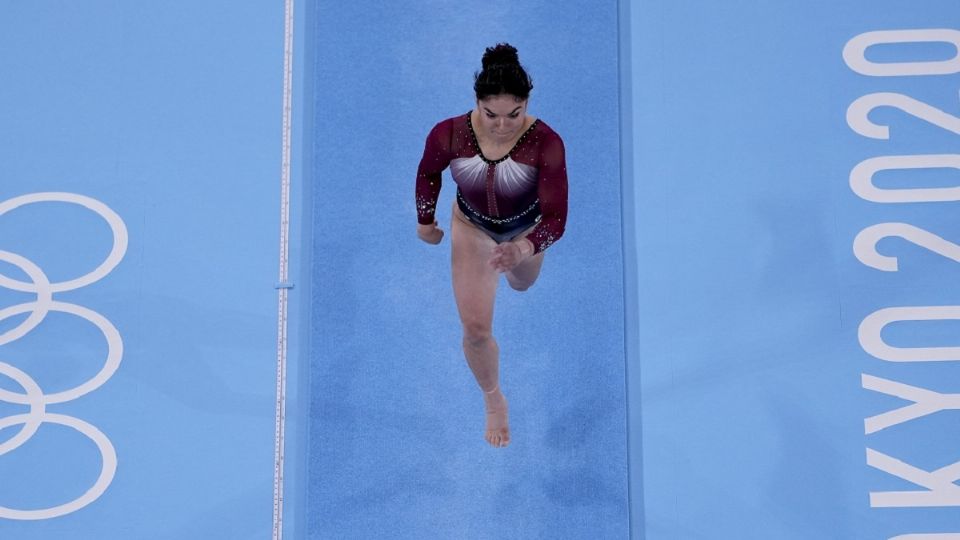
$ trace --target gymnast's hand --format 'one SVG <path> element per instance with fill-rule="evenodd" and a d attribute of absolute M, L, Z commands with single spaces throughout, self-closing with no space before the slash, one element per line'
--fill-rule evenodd
<path fill-rule="evenodd" d="M 440 243 L 444 234 L 443 230 L 438 227 L 436 220 L 431 224 L 418 224 L 417 229 L 417 236 L 424 242 L 435 245 Z"/>
<path fill-rule="evenodd" d="M 504 272 L 509 271 L 528 258 L 533 255 L 534 248 L 532 242 L 522 237 L 520 240 L 507 242 L 497 245 L 493 250 L 493 255 L 488 263 L 498 272 Z"/>

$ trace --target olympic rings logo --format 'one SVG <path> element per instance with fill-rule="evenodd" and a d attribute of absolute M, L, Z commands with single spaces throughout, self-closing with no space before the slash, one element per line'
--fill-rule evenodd
<path fill-rule="evenodd" d="M 113 243 L 111 252 L 99 266 L 85 275 L 67 281 L 52 283 L 40 268 L 25 257 L 0 249 L 0 260 L 19 268 L 30 280 L 19 281 L 0 274 L 0 287 L 36 295 L 35 300 L 0 309 L 0 321 L 25 313 L 30 315 L 15 327 L 0 334 L 0 347 L 21 338 L 39 326 L 50 312 L 67 313 L 89 321 L 101 331 L 108 346 L 107 357 L 100 371 L 87 381 L 73 388 L 47 395 L 28 374 L 0 360 L 0 374 L 13 380 L 23 391 L 19 393 L 0 388 L 0 401 L 30 407 L 28 412 L 0 418 L 0 431 L 13 426 L 23 426 L 12 438 L 0 442 L 0 456 L 16 450 L 32 437 L 43 423 L 57 424 L 69 427 L 91 439 L 99 449 L 102 459 L 102 469 L 93 486 L 75 500 L 45 509 L 22 510 L 0 506 L 0 518 L 20 520 L 41 520 L 62 516 L 81 509 L 99 498 L 111 484 L 117 468 L 117 455 L 111 442 L 100 430 L 85 421 L 66 415 L 48 412 L 48 406 L 74 400 L 99 388 L 115 373 L 119 366 L 123 351 L 122 338 L 113 324 L 97 312 L 75 304 L 54 300 L 54 294 L 74 290 L 92 284 L 110 273 L 121 261 L 127 249 L 128 237 L 125 223 L 113 210 L 95 199 L 73 193 L 45 192 L 24 195 L 0 202 L 0 216 L 19 207 L 41 202 L 64 202 L 82 206 L 102 217 L 112 229 Z"/>

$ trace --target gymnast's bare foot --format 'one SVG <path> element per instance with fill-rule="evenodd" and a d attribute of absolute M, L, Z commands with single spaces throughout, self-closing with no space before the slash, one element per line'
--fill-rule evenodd
<path fill-rule="evenodd" d="M 510 435 L 508 423 L 508 405 L 506 399 L 500 390 L 498 385 L 494 390 L 484 393 L 485 406 L 486 410 L 486 427 L 485 438 L 490 445 L 494 447 L 506 447 L 510 441 Z"/>

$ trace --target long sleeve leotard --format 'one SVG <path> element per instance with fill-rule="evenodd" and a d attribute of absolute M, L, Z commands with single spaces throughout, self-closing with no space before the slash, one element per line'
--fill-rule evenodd
<path fill-rule="evenodd" d="M 416 199 L 419 224 L 434 223 L 435 209 L 441 186 L 442 171 L 450 165 L 452 175 L 465 202 L 472 208 L 494 220 L 506 221 L 538 205 L 542 216 L 533 231 L 526 237 L 533 245 L 536 253 L 543 251 L 559 239 L 564 232 L 567 213 L 567 181 L 564 146 L 560 136 L 539 119 L 530 126 L 507 155 L 495 161 L 489 160 L 481 153 L 468 113 L 437 123 L 427 137 L 423 156 L 420 162 L 416 182 Z"/>

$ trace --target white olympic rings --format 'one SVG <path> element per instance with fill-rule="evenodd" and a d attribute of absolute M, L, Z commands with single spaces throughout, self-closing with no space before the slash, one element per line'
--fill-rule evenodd
<path fill-rule="evenodd" d="M 92 284 L 110 273 L 122 259 L 127 249 L 128 239 L 126 227 L 121 217 L 100 201 L 78 194 L 58 192 L 44 192 L 24 195 L 0 202 L 0 216 L 18 207 L 41 202 L 62 202 L 80 205 L 96 213 L 106 221 L 112 231 L 113 245 L 108 257 L 96 268 L 83 276 L 52 284 L 45 273 L 34 263 L 21 255 L 0 250 L 0 260 L 19 268 L 31 281 L 20 281 L 0 274 L 0 286 L 11 290 L 36 294 L 35 300 L 0 309 L 0 322 L 20 314 L 29 313 L 18 325 L 0 334 L 0 346 L 20 339 L 40 325 L 51 311 L 74 315 L 90 322 L 101 331 L 108 345 L 107 357 L 101 369 L 85 382 L 67 390 L 45 394 L 37 382 L 26 373 L 10 364 L 0 361 L 0 373 L 16 382 L 24 391 L 20 393 L 0 388 L 0 401 L 30 406 L 27 413 L 0 418 L 0 430 L 19 425 L 21 429 L 12 437 L 0 443 L 0 456 L 10 453 L 29 441 L 44 423 L 63 425 L 83 434 L 95 443 L 101 455 L 101 471 L 93 486 L 72 501 L 44 509 L 22 510 L 0 506 L 0 519 L 39 520 L 57 517 L 79 510 L 99 498 L 111 484 L 117 468 L 117 455 L 112 443 L 99 429 L 86 422 L 70 416 L 47 412 L 47 406 L 74 400 L 102 386 L 119 368 L 123 352 L 123 343 L 119 332 L 113 324 L 100 314 L 83 306 L 54 300 L 53 294 L 73 290 Z"/>
<path fill-rule="evenodd" d="M 24 195 L 0 202 L 0 216 L 11 210 L 29 204 L 41 202 L 62 202 L 76 204 L 87 208 L 101 216 L 109 225 L 113 234 L 113 246 L 107 258 L 95 269 L 89 273 L 75 279 L 50 285 L 52 292 L 61 292 L 77 289 L 95 282 L 110 273 L 122 259 L 127 249 L 128 238 L 125 224 L 115 212 L 101 202 L 86 196 L 71 193 L 57 192 L 45 192 Z M 0 287 L 26 292 L 36 292 L 34 285 L 9 278 L 0 274 Z"/>

